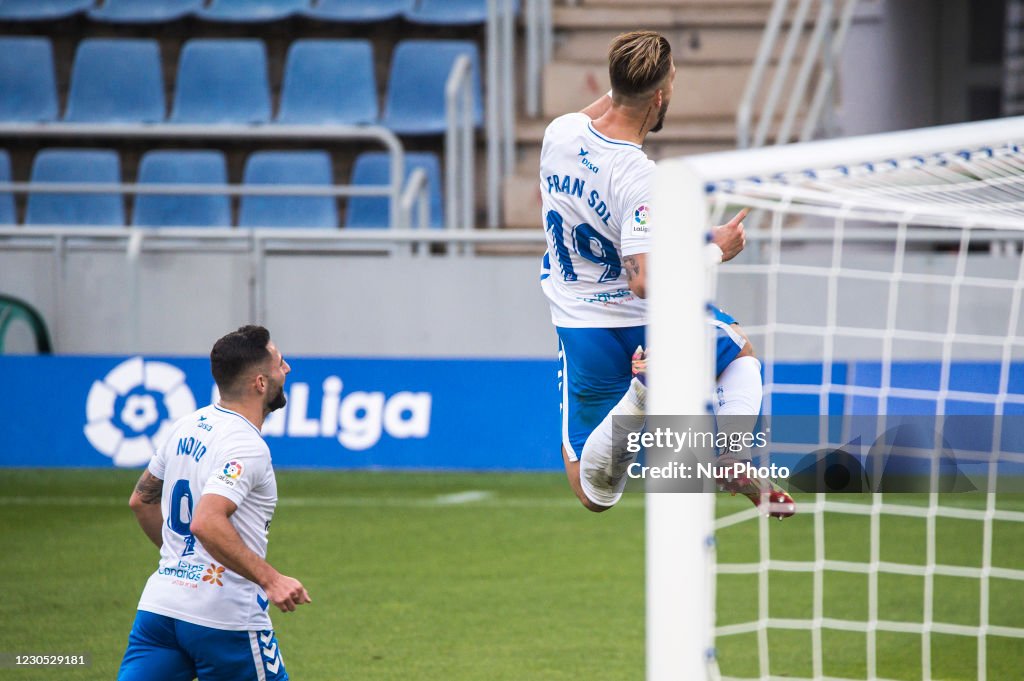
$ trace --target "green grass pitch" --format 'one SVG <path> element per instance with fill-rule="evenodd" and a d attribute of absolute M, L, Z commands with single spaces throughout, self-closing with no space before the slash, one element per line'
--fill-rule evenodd
<path fill-rule="evenodd" d="M 291 614 L 273 614 L 287 669 L 296 680 L 387 679 L 487 680 L 642 679 L 644 664 L 643 499 L 628 494 L 619 508 L 601 515 L 587 513 L 575 502 L 561 474 L 423 474 L 279 471 L 280 502 L 271 531 L 269 560 L 279 569 L 304 581 L 314 601 Z M 0 573 L 6 588 L 0 603 L 0 653 L 90 653 L 93 665 L 85 669 L 0 669 L 0 679 L 114 679 L 142 586 L 155 567 L 157 552 L 139 531 L 126 503 L 138 471 L 82 470 L 5 470 L 0 478 Z M 981 522 L 938 520 L 937 557 L 945 564 L 981 566 Z M 935 620 L 974 625 L 978 618 L 978 581 L 936 577 Z M 825 617 L 863 619 L 867 612 L 867 577 L 831 572 L 825 574 Z M 825 675 L 857 679 L 865 676 L 865 634 L 823 631 Z M 977 643 L 972 637 L 932 635 L 933 675 L 939 679 L 974 679 Z M 921 679 L 919 635 L 878 634 L 879 674 L 892 679 Z M 810 632 L 770 630 L 771 674 L 782 676 L 811 676 Z M 826 515 L 828 559 L 867 561 L 868 517 Z M 773 572 L 770 577 L 772 617 L 801 618 L 811 616 L 812 575 Z M 924 562 L 924 520 L 882 518 L 882 560 Z M 879 612 L 885 619 L 919 621 L 922 615 L 921 578 L 881 576 Z M 720 576 L 718 588 L 718 622 L 723 625 L 748 619 L 756 612 L 756 576 Z M 799 516 L 770 526 L 773 558 L 813 560 L 813 519 Z M 1024 672 L 1024 640 L 988 637 L 989 680 L 1018 679 Z M 718 643 L 722 669 L 727 675 L 757 677 L 756 634 L 721 638 Z M 1024 583 L 992 579 L 992 624 L 1024 627 Z M 717 538 L 720 558 L 732 562 L 757 559 L 756 522 L 725 529 Z M 1000 567 L 1024 567 L 1024 526 L 995 523 L 993 563 Z M 722 497 L 719 512 L 742 510 L 747 500 Z M 981 500 L 964 497 L 956 503 L 977 504 Z M 478 490 L 486 495 L 452 496 Z"/>

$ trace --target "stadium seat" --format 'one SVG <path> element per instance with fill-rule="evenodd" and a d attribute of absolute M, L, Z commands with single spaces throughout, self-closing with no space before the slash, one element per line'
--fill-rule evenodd
<path fill-rule="evenodd" d="M 312 8 L 303 12 L 306 16 L 317 19 L 336 22 L 373 22 L 391 20 L 399 17 L 413 8 L 416 0 L 318 0 Z"/>
<path fill-rule="evenodd" d="M 392 58 L 385 109 L 384 124 L 397 133 L 411 135 L 426 135 L 443 133 L 446 129 L 446 103 L 445 90 L 448 77 L 456 58 L 462 55 L 469 55 L 472 66 L 471 84 L 474 99 L 473 112 L 474 126 L 480 126 L 483 118 L 478 50 L 475 44 L 469 41 L 427 40 L 406 40 L 398 44 Z"/>
<path fill-rule="evenodd" d="M 366 40 L 296 40 L 289 48 L 285 70 L 280 107 L 277 122 L 287 124 L 376 124 L 378 117 L 377 93 L 374 75 L 374 62 L 371 43 Z"/>
<path fill-rule="evenodd" d="M 0 4 L 0 20 L 27 21 L 42 21 L 66 18 L 87 10 L 94 4 L 94 0 L 3 0 Z"/>
<path fill-rule="evenodd" d="M 267 22 L 282 20 L 309 7 L 311 0 L 212 0 L 210 6 L 199 10 L 194 14 L 199 18 L 209 21 L 240 23 Z"/>
<path fill-rule="evenodd" d="M 336 198 L 328 196 L 244 196 L 241 202 L 239 227 L 314 227 L 337 228 Z M 247 161 L 244 173 L 244 183 L 252 185 L 333 185 L 333 175 L 330 155 L 323 151 L 300 151 L 274 152 L 254 152 Z"/>
<path fill-rule="evenodd" d="M 230 200 L 227 195 L 151 195 L 141 194 L 136 197 L 132 224 L 138 226 L 196 226 L 231 227 L 231 211 Z M 227 184 L 227 174 L 225 157 L 220 151 L 153 151 L 145 154 L 141 159 L 138 177 L 139 184 Z"/>
<path fill-rule="evenodd" d="M 25 223 L 47 225 L 125 225 L 123 199 L 121 193 L 101 194 L 47 193 L 33 193 L 29 192 Z M 35 157 L 31 174 L 31 181 L 41 183 L 59 183 L 72 182 L 116 184 L 120 182 L 120 162 L 117 153 L 111 150 L 67 149 L 54 148 L 41 150 Z"/>
<path fill-rule="evenodd" d="M 171 122 L 193 124 L 231 124 L 264 123 L 270 121 L 270 96 L 267 75 L 267 58 L 265 44 L 259 39 L 196 39 L 187 42 L 181 52 Z"/>
<path fill-rule="evenodd" d="M 415 168 L 423 168 L 427 174 L 427 188 L 429 199 L 430 213 L 429 226 L 435 228 L 443 227 L 443 220 L 440 165 L 436 154 L 427 152 L 405 154 L 406 182 Z M 389 198 L 382 197 L 353 197 L 349 200 L 345 224 L 345 228 L 386 228 L 392 226 L 394 222 L 389 212 Z M 355 185 L 377 185 L 388 184 L 391 178 L 390 155 L 385 152 L 366 152 L 358 156 L 354 165 L 351 183 Z M 414 208 L 414 226 L 416 217 Z"/>
<path fill-rule="evenodd" d="M 73 65 L 70 90 L 64 120 L 69 122 L 132 123 L 162 122 L 165 118 L 165 106 L 160 51 L 156 40 L 86 39 L 79 45 Z"/>
<path fill-rule="evenodd" d="M 137 24 L 160 23 L 179 20 L 201 9 L 205 0 L 105 0 L 101 6 L 90 10 L 88 14 L 90 19 L 114 23 Z"/>
<path fill-rule="evenodd" d="M 404 12 L 405 19 L 413 23 L 433 25 L 472 25 L 486 23 L 488 12 L 488 0 L 420 0 L 411 10 Z M 517 15 L 519 11 L 519 1 L 513 2 L 513 12 Z"/>
<path fill-rule="evenodd" d="M 11 225 L 15 224 L 16 219 L 13 195 L 5 191 L 0 191 L 0 225 Z M 0 183 L 6 183 L 12 181 L 11 169 L 9 155 L 6 150 L 0 150 Z"/>
<path fill-rule="evenodd" d="M 11 122 L 45 122 L 57 120 L 58 110 L 53 53 L 50 41 L 46 38 L 26 37 L 0 37 L 0 120 Z"/>

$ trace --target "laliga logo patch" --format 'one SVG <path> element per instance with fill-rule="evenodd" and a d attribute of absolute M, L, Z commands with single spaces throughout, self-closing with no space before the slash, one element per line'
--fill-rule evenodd
<path fill-rule="evenodd" d="M 641 205 L 635 210 L 634 217 L 635 224 L 634 229 L 636 231 L 646 231 L 646 227 L 649 217 L 649 208 L 645 205 Z"/>
<path fill-rule="evenodd" d="M 225 466 L 222 473 L 229 478 L 233 479 L 237 479 L 242 475 L 243 469 L 243 465 L 237 461 L 230 461 Z"/>
<path fill-rule="evenodd" d="M 185 382 L 185 374 L 180 369 L 164 362 L 144 361 L 142 357 L 134 357 L 123 362 L 110 371 L 101 381 L 94 381 L 87 398 L 86 409 L 87 423 L 84 428 L 84 433 L 90 443 L 97 451 L 111 458 L 117 467 L 131 467 L 146 464 L 156 449 L 166 438 L 173 423 L 196 409 L 194 397 Z"/>

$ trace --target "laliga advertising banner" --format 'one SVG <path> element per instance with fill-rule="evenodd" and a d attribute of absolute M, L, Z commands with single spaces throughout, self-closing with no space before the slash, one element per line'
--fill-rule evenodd
<path fill-rule="evenodd" d="M 539 470 L 560 470 L 558 394 L 556 390 L 556 362 L 541 360 L 459 360 L 304 358 L 288 358 L 292 368 L 286 386 L 288 405 L 270 416 L 262 428 L 276 466 L 350 468 Z M 0 431 L 0 466 L 138 467 L 147 463 L 156 445 L 166 439 L 174 421 L 217 398 L 207 357 L 141 357 L 1 356 L 0 369 L 6 380 L 3 400 L 7 427 Z"/>

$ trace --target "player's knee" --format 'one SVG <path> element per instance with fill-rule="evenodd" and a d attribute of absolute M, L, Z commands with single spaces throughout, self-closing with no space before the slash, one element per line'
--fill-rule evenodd
<path fill-rule="evenodd" d="M 579 489 L 577 496 L 584 508 L 585 508 L 589 511 L 596 513 L 601 513 L 605 511 L 610 510 L 613 506 L 605 506 L 597 504 L 592 501 Z"/>
<path fill-rule="evenodd" d="M 600 513 L 610 509 L 612 506 L 605 506 L 594 503 L 586 494 L 583 489 L 578 477 L 574 479 L 570 477 L 570 483 L 575 495 L 583 507 L 589 511 L 596 513 Z"/>
<path fill-rule="evenodd" d="M 570 460 L 564 446 L 562 452 L 566 467 L 567 478 L 571 488 L 583 507 L 592 512 L 596 513 L 600 513 L 611 508 L 611 506 L 605 506 L 597 504 L 590 500 L 583 490 L 579 475 L 579 462 Z"/>

